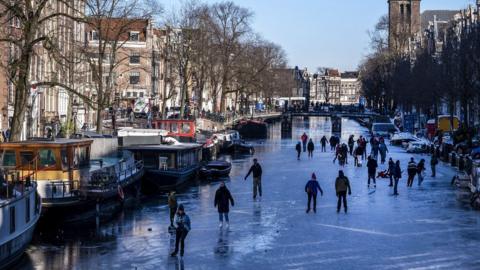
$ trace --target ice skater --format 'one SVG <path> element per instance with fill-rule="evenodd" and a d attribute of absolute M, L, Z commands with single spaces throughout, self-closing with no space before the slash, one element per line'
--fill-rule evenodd
<path fill-rule="evenodd" d="M 351 189 L 350 185 L 349 180 L 344 174 L 342 170 L 340 170 L 339 173 L 338 177 L 336 178 L 335 185 L 336 194 L 338 198 L 337 205 L 337 213 L 339 213 L 341 208 L 342 202 L 344 207 L 344 212 L 347 213 L 347 192 L 348 190 L 348 195 L 351 195 Z"/>
<path fill-rule="evenodd" d="M 407 187 L 412 187 L 415 176 L 417 173 L 417 165 L 415 162 L 413 156 L 408 164 L 407 171 L 408 174 Z"/>
<path fill-rule="evenodd" d="M 301 142 L 298 142 L 295 147 L 297 154 L 297 160 L 300 160 L 301 152 L 302 151 L 301 146 Z"/>
<path fill-rule="evenodd" d="M 307 204 L 307 208 L 306 213 L 310 212 L 311 207 L 310 207 L 312 199 L 313 197 L 313 212 L 316 213 L 316 204 L 317 194 L 319 190 L 322 197 L 323 195 L 323 191 L 320 186 L 316 178 L 316 177 L 315 173 L 312 173 L 311 180 L 308 181 L 305 187 L 305 191 L 307 194 L 308 199 Z"/>
<path fill-rule="evenodd" d="M 219 227 L 222 228 L 224 223 L 223 224 L 225 218 L 225 220 L 227 229 L 229 226 L 229 207 L 231 203 L 232 208 L 234 205 L 234 200 L 230 192 L 223 181 L 220 183 L 220 187 L 217 190 L 215 196 L 214 203 L 214 207 L 217 207 L 219 215 Z"/>
<path fill-rule="evenodd" d="M 254 164 L 251 167 L 244 179 L 246 180 L 251 173 L 253 174 L 253 199 L 255 200 L 257 196 L 257 190 L 259 195 L 261 198 L 262 196 L 262 185 L 261 181 L 263 170 L 262 172 L 262 168 L 258 162 L 256 158 L 252 160 Z"/>
<path fill-rule="evenodd" d="M 189 216 L 185 213 L 183 205 L 179 205 L 176 216 L 175 217 L 176 235 L 175 248 L 174 252 L 171 253 L 172 258 L 173 257 L 177 256 L 180 246 L 180 256 L 183 257 L 184 255 L 185 243 L 185 239 L 188 233 L 191 229 L 191 225 L 190 221 Z"/>
<path fill-rule="evenodd" d="M 313 158 L 313 152 L 315 147 L 314 146 L 313 140 L 310 138 L 308 143 L 307 146 L 308 156 L 309 158 Z"/>
<path fill-rule="evenodd" d="M 370 156 L 369 155 L 367 164 L 368 172 L 368 187 L 370 187 L 370 181 L 372 178 L 374 186 L 376 189 L 376 170 L 378 166 L 377 161 L 373 158 Z"/>

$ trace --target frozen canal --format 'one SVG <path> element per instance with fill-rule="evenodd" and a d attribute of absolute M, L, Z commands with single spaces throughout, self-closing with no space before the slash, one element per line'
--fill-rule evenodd
<path fill-rule="evenodd" d="M 255 203 L 252 199 L 252 180 L 244 181 L 243 179 L 254 157 L 234 159 L 231 178 L 227 185 L 236 201 L 230 212 L 230 231 L 219 230 L 217 210 L 213 206 L 213 198 L 219 183 L 204 184 L 189 188 L 179 195 L 179 202 L 183 203 L 192 221 L 192 229 L 186 240 L 186 249 L 183 261 L 168 256 L 174 241 L 168 233 L 168 210 L 165 197 L 147 199 L 137 210 L 127 211 L 111 222 L 102 226 L 96 231 L 66 230 L 55 237 L 38 236 L 30 248 L 21 265 L 22 269 L 480 269 L 480 213 L 472 210 L 456 198 L 460 195 L 449 185 L 454 172 L 450 167 L 439 165 L 436 179 L 430 178 L 429 165 L 426 179 L 422 187 L 406 188 L 406 175 L 400 180 L 398 197 L 393 196 L 387 180 L 378 180 L 376 193 L 369 194 L 366 183 L 367 173 L 366 168 L 355 168 L 349 164 L 344 170 L 351 182 L 353 195 L 349 198 L 349 214 L 336 213 L 335 179 L 339 166 L 332 163 L 332 152 L 320 153 L 319 141 L 323 133 L 330 137 L 330 122 L 324 118 L 313 118 L 306 120 L 299 118 L 294 121 L 293 139 L 280 139 L 279 125 L 273 126 L 269 141 L 255 143 L 256 156 L 263 167 L 263 198 Z M 306 214 L 306 197 L 304 185 L 314 171 L 325 193 L 318 201 L 317 213 Z M 301 161 L 297 161 L 294 144 L 304 131 L 313 137 L 317 150 L 310 161 L 304 153 Z M 353 121 L 343 120 L 343 141 L 352 133 L 357 137 L 367 132 Z M 390 156 L 400 160 L 405 171 L 409 155 L 399 148 L 390 147 Z"/>

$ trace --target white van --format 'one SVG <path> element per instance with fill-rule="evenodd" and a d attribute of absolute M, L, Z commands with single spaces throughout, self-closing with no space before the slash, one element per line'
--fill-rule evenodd
<path fill-rule="evenodd" d="M 390 123 L 373 123 L 372 126 L 371 132 L 373 136 L 376 136 L 389 138 L 391 135 L 392 134 L 398 131 L 394 124 Z"/>

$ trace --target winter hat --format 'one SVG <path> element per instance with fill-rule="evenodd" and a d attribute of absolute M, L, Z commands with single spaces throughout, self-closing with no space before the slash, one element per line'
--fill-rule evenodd
<path fill-rule="evenodd" d="M 178 206 L 178 210 L 184 211 L 184 207 L 183 204 L 181 204 Z"/>
<path fill-rule="evenodd" d="M 316 180 L 316 174 L 314 173 L 313 172 L 311 178 L 315 180 Z"/>

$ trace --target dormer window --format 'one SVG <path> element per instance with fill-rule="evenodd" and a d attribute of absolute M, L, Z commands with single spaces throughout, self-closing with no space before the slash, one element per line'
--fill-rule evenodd
<path fill-rule="evenodd" d="M 131 41 L 138 42 L 139 40 L 139 32 L 130 32 L 129 35 L 129 41 Z"/>

